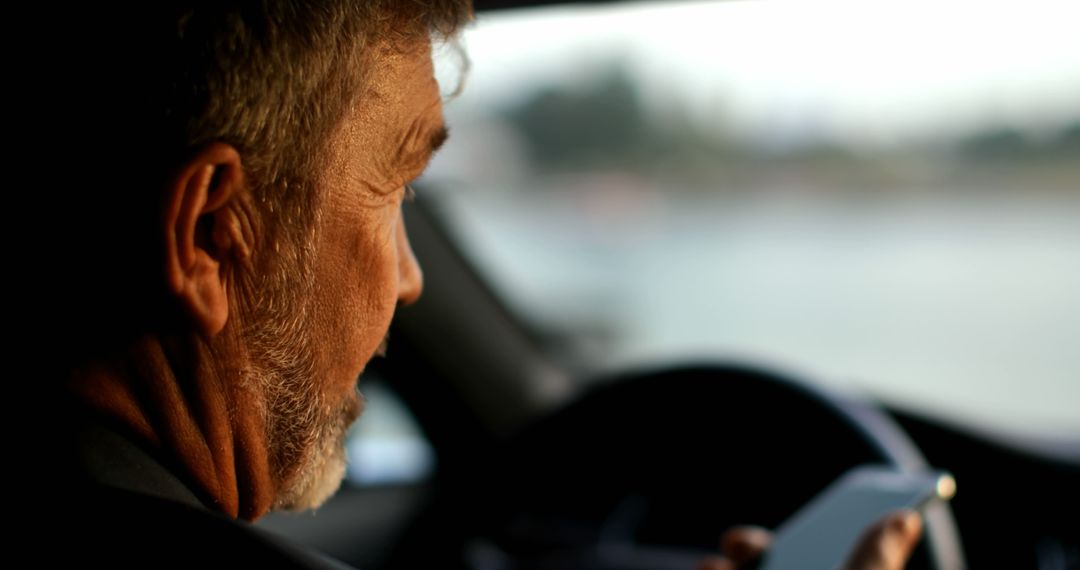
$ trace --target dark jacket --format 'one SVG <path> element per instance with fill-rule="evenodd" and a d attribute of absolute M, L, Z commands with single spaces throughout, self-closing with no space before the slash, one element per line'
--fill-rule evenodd
<path fill-rule="evenodd" d="M 56 441 L 56 456 L 49 463 L 52 474 L 30 482 L 20 534 L 33 543 L 53 546 L 34 549 L 33 566 L 51 567 L 128 568 L 293 568 L 339 570 L 351 567 L 301 548 L 244 521 L 233 520 L 206 508 L 193 492 L 150 453 L 116 431 L 94 422 L 81 421 L 70 424 L 70 431 L 58 434 L 67 441 Z"/>

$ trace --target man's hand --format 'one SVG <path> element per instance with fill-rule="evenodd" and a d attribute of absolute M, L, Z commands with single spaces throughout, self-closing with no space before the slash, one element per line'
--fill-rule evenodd
<path fill-rule="evenodd" d="M 888 516 L 868 528 L 859 541 L 845 566 L 845 570 L 898 570 L 903 568 L 918 542 L 922 532 L 922 521 L 920 516 L 912 511 L 899 511 Z"/>
<path fill-rule="evenodd" d="M 882 519 L 867 529 L 859 540 L 844 567 L 845 570 L 902 570 L 921 536 L 922 522 L 918 514 L 911 511 L 898 511 Z M 702 561 L 696 570 L 735 570 L 748 567 L 760 558 L 770 545 L 773 533 L 758 527 L 736 527 L 726 532 L 721 539 L 721 550 L 725 556 L 710 558 Z"/>
<path fill-rule="evenodd" d="M 721 539 L 721 550 L 725 556 L 721 557 L 712 557 L 702 561 L 699 565 L 697 570 L 737 570 L 741 567 L 747 567 L 758 560 L 769 546 L 772 540 L 772 533 L 764 528 L 748 526 L 739 526 L 725 532 Z"/>

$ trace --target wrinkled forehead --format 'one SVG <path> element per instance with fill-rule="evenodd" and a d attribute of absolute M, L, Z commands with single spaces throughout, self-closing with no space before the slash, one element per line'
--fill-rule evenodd
<path fill-rule="evenodd" d="M 431 42 L 426 37 L 404 45 L 400 43 L 392 47 L 373 46 L 365 72 L 365 81 L 345 117 L 332 147 L 331 169 L 337 169 L 353 178 L 360 177 L 364 184 L 381 193 L 400 185 L 417 175 L 430 156 L 433 136 L 443 131 L 442 101 L 432 62 Z"/>
<path fill-rule="evenodd" d="M 439 88 L 435 79 L 431 40 L 425 36 L 403 42 L 396 42 L 394 46 L 382 45 L 371 48 L 371 58 L 368 62 L 365 85 L 353 103 L 352 113 L 356 116 L 366 118 L 373 123 L 381 122 L 389 126 L 400 124 L 401 119 L 412 116 L 440 102 Z"/>

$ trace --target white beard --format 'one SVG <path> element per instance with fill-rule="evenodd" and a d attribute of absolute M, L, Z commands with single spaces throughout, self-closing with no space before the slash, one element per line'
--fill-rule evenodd
<path fill-rule="evenodd" d="M 253 374 L 255 383 L 263 397 L 263 411 L 271 466 L 282 485 L 274 500 L 272 509 L 299 511 L 318 507 L 338 490 L 346 472 L 345 438 L 349 427 L 355 417 L 354 402 L 347 399 L 333 405 L 326 400 L 304 327 L 306 311 L 300 309 L 289 322 L 264 325 L 254 339 L 253 347 L 259 370 Z"/>
<path fill-rule="evenodd" d="M 245 336 L 256 364 L 248 375 L 249 384 L 261 398 L 271 468 L 274 476 L 282 484 L 271 507 L 275 510 L 303 510 L 317 508 L 338 490 L 346 472 L 345 436 L 356 415 L 355 402 L 346 399 L 335 405 L 326 401 L 309 333 L 310 313 L 306 302 L 314 285 L 310 264 L 314 257 L 311 244 L 315 242 L 314 236 L 310 236 L 303 247 L 281 252 L 291 258 L 269 277 L 268 289 L 256 297 L 262 300 Z"/>
<path fill-rule="evenodd" d="M 293 478 L 288 485 L 279 491 L 273 506 L 275 510 L 299 511 L 318 508 L 338 490 L 346 473 L 347 459 L 344 444 L 345 430 L 340 429 L 335 425 L 334 429 L 325 431 L 316 445 L 302 462 Z"/>

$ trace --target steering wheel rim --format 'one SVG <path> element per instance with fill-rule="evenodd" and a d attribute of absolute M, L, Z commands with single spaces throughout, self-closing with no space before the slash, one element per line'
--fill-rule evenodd
<path fill-rule="evenodd" d="M 478 487 L 480 522 L 470 544 L 471 568 L 591 568 L 596 569 L 675 568 L 712 550 L 722 530 L 734 524 L 753 523 L 772 528 L 849 467 L 866 463 L 885 463 L 906 471 L 928 468 L 925 459 L 900 427 L 880 409 L 864 401 L 837 395 L 792 376 L 741 364 L 704 364 L 623 374 L 596 382 L 592 391 L 565 408 L 530 426 L 510 442 Z M 958 532 L 947 505 L 941 504 L 926 512 L 924 538 L 909 567 L 947 569 L 964 567 Z M 768 482 L 797 473 L 780 486 Z"/>

